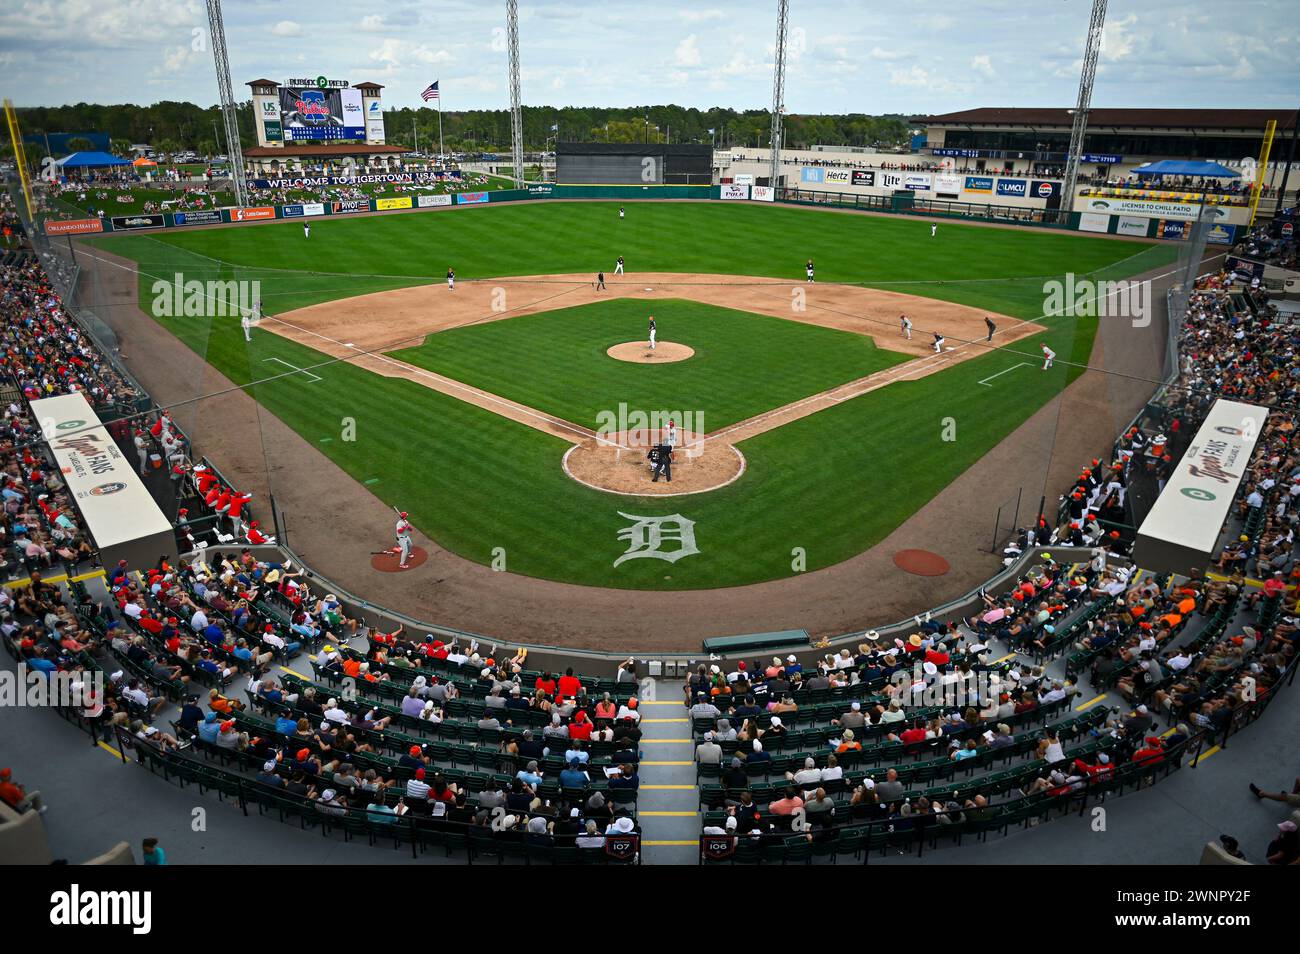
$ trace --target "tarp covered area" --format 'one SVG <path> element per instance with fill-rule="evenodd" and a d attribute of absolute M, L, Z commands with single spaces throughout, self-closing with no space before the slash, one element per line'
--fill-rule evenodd
<path fill-rule="evenodd" d="M 1225 178 L 1240 178 L 1240 173 L 1218 163 L 1210 161 L 1164 160 L 1138 166 L 1133 171 L 1139 177 L 1147 176 L 1174 175 Z"/>

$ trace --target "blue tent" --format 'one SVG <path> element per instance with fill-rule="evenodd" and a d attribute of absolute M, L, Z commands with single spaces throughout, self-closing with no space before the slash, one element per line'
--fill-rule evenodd
<path fill-rule="evenodd" d="M 1140 165 L 1132 171 L 1140 177 L 1145 176 L 1174 175 L 1227 178 L 1240 177 L 1240 173 L 1218 163 L 1210 161 L 1197 161 L 1165 160 Z"/>
<path fill-rule="evenodd" d="M 122 159 L 105 152 L 93 151 L 84 151 L 70 154 L 55 163 L 62 169 L 112 167 L 132 164 L 128 160 Z"/>

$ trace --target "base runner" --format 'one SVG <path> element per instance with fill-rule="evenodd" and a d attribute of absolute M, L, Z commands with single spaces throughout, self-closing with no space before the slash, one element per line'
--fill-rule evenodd
<path fill-rule="evenodd" d="M 1041 347 L 1044 357 L 1044 364 L 1042 370 L 1046 371 L 1052 367 L 1056 353 L 1049 348 L 1045 343 Z"/>

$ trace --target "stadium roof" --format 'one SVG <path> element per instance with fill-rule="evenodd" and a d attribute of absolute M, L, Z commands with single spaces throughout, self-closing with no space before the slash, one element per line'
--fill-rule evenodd
<path fill-rule="evenodd" d="M 1093 108 L 1089 114 L 1089 128 L 1111 127 L 1188 129 L 1187 128 L 1261 131 L 1270 119 L 1276 119 L 1280 130 L 1294 127 L 1296 113 L 1294 109 L 1176 109 L 1151 108 Z M 1011 107 L 983 107 L 949 113 L 917 117 L 915 121 L 935 125 L 1059 127 L 1067 128 L 1072 125 L 1072 110 L 1067 108 Z"/>
<path fill-rule="evenodd" d="M 316 145 L 288 145 L 281 147 L 250 147 L 243 150 L 244 156 L 250 158 L 296 158 L 398 154 L 408 152 L 409 148 L 393 145 L 373 145 L 346 143 L 324 143 Z"/>

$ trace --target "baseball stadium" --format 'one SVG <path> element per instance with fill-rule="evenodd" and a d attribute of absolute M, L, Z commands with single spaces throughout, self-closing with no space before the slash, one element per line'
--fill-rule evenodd
<path fill-rule="evenodd" d="M 497 130 L 441 108 L 447 82 L 412 92 L 343 78 L 248 79 L 284 67 L 243 40 L 245 11 L 211 0 L 198 89 L 212 99 L 210 157 L 192 164 L 108 119 L 63 115 L 14 89 L 6 106 L 3 291 L 3 708 L 0 856 L 7 864 L 141 865 L 1108 865 L 1093 888 L 1108 917 L 1163 881 L 1128 876 L 1140 865 L 1230 867 L 1300 863 L 1300 690 L 1293 689 L 1300 632 L 1300 462 L 1292 448 L 1300 367 L 1294 108 L 1092 108 L 1106 87 L 1106 0 L 1046 19 L 1076 61 L 1064 88 L 1075 106 L 916 111 L 890 119 L 897 141 L 818 141 L 789 106 L 817 17 L 784 0 L 762 11 L 769 61 L 753 95 L 773 98 L 748 142 L 671 115 L 580 123 L 531 106 L 528 3 L 495 8 L 510 100 Z M 1251 921 L 1226 893 L 1194 909 Z M 1194 884 L 1240 887 L 1208 872 Z"/>

